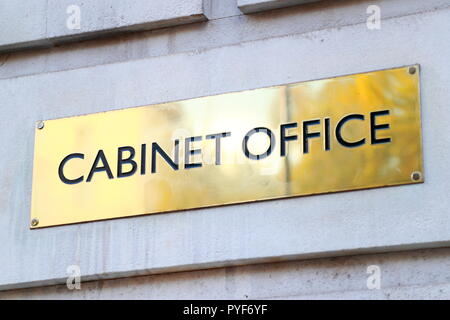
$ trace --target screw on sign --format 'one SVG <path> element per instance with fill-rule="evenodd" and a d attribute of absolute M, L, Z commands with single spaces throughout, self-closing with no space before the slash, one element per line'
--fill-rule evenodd
<path fill-rule="evenodd" d="M 33 218 L 31 222 L 32 227 L 33 226 L 37 226 L 39 224 L 39 220 L 35 218 Z"/>

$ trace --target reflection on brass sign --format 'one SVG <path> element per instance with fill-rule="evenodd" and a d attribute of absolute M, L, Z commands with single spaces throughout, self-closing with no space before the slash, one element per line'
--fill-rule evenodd
<path fill-rule="evenodd" d="M 418 65 L 400 68 L 259 89 L 155 105 L 139 107 L 40 122 L 36 129 L 31 214 L 31 228 L 36 228 L 81 222 L 253 201 L 330 192 L 423 182 Z"/>

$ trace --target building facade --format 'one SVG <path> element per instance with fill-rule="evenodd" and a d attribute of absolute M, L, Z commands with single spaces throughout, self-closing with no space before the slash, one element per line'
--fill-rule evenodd
<path fill-rule="evenodd" d="M 333 0 L 315 1 L 293 0 L 141 0 L 137 1 L 49 0 L 19 1 L 1 0 L 0 5 L 0 95 L 2 156 L 0 160 L 0 299 L 343 299 L 450 299 L 450 175 L 449 170 L 450 74 L 449 58 L 450 0 Z M 61 118 L 319 79 L 413 65 L 420 64 L 420 82 L 424 183 L 231 205 L 35 229 L 30 229 L 35 124 L 41 120 Z"/>

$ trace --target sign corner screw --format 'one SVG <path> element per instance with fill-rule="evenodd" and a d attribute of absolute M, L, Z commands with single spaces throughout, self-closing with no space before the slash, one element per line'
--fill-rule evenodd
<path fill-rule="evenodd" d="M 416 171 L 411 174 L 411 179 L 414 181 L 420 181 L 422 177 L 422 174 L 420 172 Z"/>
<path fill-rule="evenodd" d="M 409 70 L 409 74 L 414 75 L 416 72 L 416 67 L 409 67 L 408 72 Z"/>
<path fill-rule="evenodd" d="M 44 127 L 44 122 L 42 121 L 38 121 L 36 127 L 37 125 L 37 129 L 43 129 Z"/>
<path fill-rule="evenodd" d="M 36 226 L 39 224 L 39 219 L 35 218 L 34 217 L 31 221 L 31 226 L 35 227 Z"/>

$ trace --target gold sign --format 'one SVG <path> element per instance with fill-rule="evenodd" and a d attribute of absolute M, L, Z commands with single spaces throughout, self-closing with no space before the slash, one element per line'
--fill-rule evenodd
<path fill-rule="evenodd" d="M 423 182 L 419 87 L 419 66 L 411 66 L 394 69 L 225 94 L 188 100 L 39 122 L 36 129 L 31 214 L 31 228 L 35 228 L 106 219 L 278 198 Z"/>

